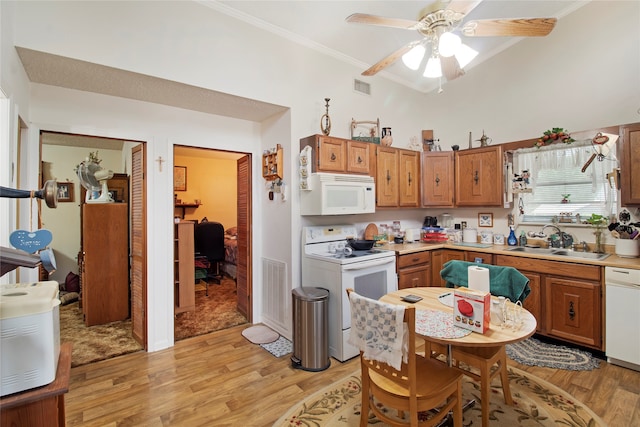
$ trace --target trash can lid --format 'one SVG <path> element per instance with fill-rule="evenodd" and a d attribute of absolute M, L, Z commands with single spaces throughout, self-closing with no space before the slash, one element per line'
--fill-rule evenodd
<path fill-rule="evenodd" d="M 301 300 L 310 301 L 317 301 L 329 298 L 329 291 L 325 289 L 317 287 L 299 287 L 292 290 L 293 295 Z"/>

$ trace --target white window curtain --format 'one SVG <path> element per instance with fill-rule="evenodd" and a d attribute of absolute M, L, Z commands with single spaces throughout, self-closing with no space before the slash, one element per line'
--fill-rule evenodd
<path fill-rule="evenodd" d="M 582 167 L 596 151 L 590 140 L 585 141 L 577 141 L 571 144 L 556 144 L 539 148 L 517 150 L 514 154 L 514 167 L 518 174 L 527 169 L 531 176 L 529 186 L 533 193 L 519 194 L 524 212 L 522 220 L 531 222 L 548 221 L 562 213 L 579 214 L 583 219 L 594 213 L 609 216 L 616 205 L 617 191 L 611 188 L 605 175 L 618 165 L 612 153 L 600 159 L 596 158 L 583 173 Z M 562 202 L 564 195 L 568 195 L 566 204 Z"/>

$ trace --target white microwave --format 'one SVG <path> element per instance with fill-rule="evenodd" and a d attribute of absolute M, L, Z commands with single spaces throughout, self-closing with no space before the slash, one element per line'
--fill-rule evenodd
<path fill-rule="evenodd" d="M 375 183 L 372 176 L 323 173 L 314 173 L 309 176 L 306 189 L 301 189 L 300 195 L 301 201 L 301 215 L 335 215 L 375 213 Z"/>

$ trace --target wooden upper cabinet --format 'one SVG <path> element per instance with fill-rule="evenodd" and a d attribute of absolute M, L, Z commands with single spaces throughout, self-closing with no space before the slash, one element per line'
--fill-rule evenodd
<path fill-rule="evenodd" d="M 349 140 L 347 143 L 347 172 L 353 173 L 370 174 L 370 153 L 372 144 L 367 142 L 362 142 Z"/>
<path fill-rule="evenodd" d="M 322 135 L 313 135 L 300 140 L 300 150 L 307 146 L 311 146 L 313 150 L 312 172 L 349 173 L 370 175 L 370 152 L 372 145 L 371 143 L 350 140 Z"/>
<path fill-rule="evenodd" d="M 397 207 L 399 202 L 398 158 L 398 150 L 396 149 L 379 146 L 376 149 L 376 176 L 375 176 L 377 200 L 376 205 L 380 207 Z"/>
<path fill-rule="evenodd" d="M 480 206 L 484 207 L 491 206 L 501 207 L 503 203 L 504 182 L 502 164 L 502 151 L 498 145 L 479 149 L 459 151 L 455 153 L 456 164 L 455 171 L 455 190 L 456 206 Z"/>
<path fill-rule="evenodd" d="M 434 151 L 432 152 L 422 152 L 422 205 L 426 207 L 454 207 L 454 151 L 446 152 Z"/>
<path fill-rule="evenodd" d="M 408 150 L 399 150 L 399 169 L 398 173 L 399 183 L 399 207 L 420 207 L 420 161 L 419 152 Z"/>
<path fill-rule="evenodd" d="M 640 163 L 640 123 L 621 127 L 622 145 L 622 157 L 620 174 L 621 204 L 623 206 L 640 206 L 640 168 L 637 167 Z"/>

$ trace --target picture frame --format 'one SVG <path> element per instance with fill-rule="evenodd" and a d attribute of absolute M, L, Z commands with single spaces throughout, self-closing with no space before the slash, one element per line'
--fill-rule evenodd
<path fill-rule="evenodd" d="M 478 216 L 478 226 L 481 227 L 493 227 L 493 214 L 491 213 L 479 213 Z"/>
<path fill-rule="evenodd" d="M 184 166 L 174 166 L 174 191 L 187 191 L 187 168 Z"/>
<path fill-rule="evenodd" d="M 121 202 L 123 201 L 120 195 L 120 190 L 112 188 L 109 188 L 108 191 L 111 197 L 114 201 L 115 202 Z"/>
<path fill-rule="evenodd" d="M 58 188 L 57 193 L 57 198 L 58 202 L 74 202 L 74 183 L 70 182 L 58 182 L 57 184 Z"/>

